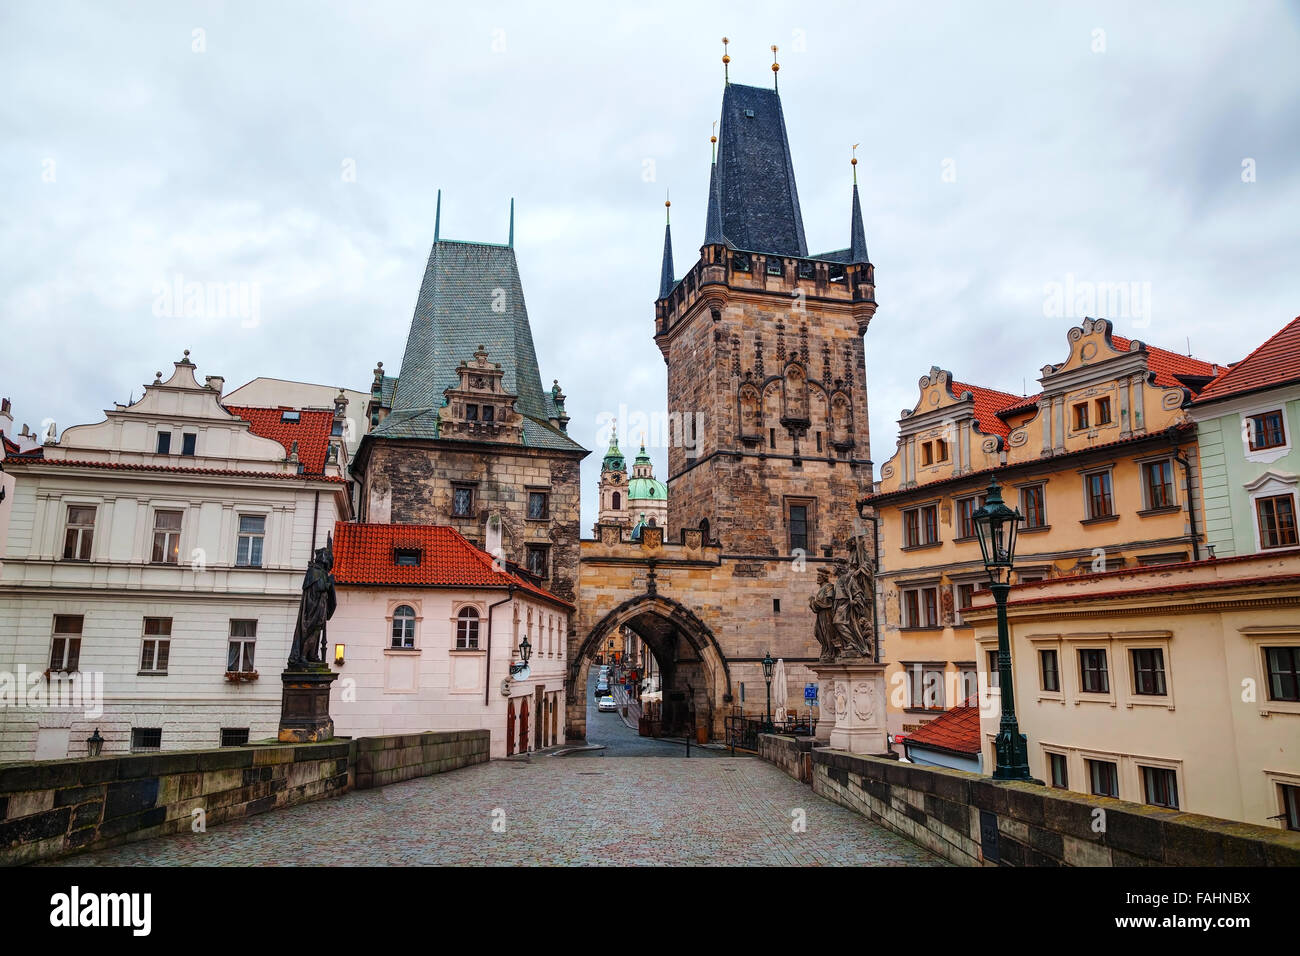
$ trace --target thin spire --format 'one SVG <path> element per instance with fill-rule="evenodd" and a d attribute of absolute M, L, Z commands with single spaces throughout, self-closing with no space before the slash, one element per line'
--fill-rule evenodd
<path fill-rule="evenodd" d="M 509 231 L 508 236 L 508 241 L 507 245 L 512 248 L 513 247 L 514 231 L 514 199 L 512 196 L 510 203 Z"/>
<path fill-rule="evenodd" d="M 435 234 L 434 239 L 435 243 L 439 241 L 440 226 L 441 189 L 439 189 L 437 192 L 436 210 L 435 217 Z"/>
<path fill-rule="evenodd" d="M 730 40 L 725 36 L 721 39 L 724 46 L 724 53 L 722 58 L 722 62 L 724 66 L 724 85 L 729 85 L 729 68 L 730 58 L 727 49 Z"/>
<path fill-rule="evenodd" d="M 865 232 L 860 203 L 856 172 L 857 159 L 855 154 L 859 144 L 854 144 L 852 148 L 854 154 L 850 161 L 853 171 L 851 224 L 850 255 L 850 262 L 859 263 L 869 262 L 865 236 Z"/>
<path fill-rule="evenodd" d="M 778 45 L 772 45 L 771 49 L 773 53 L 774 59 L 772 66 L 772 70 L 774 75 L 774 89 L 779 90 L 779 73 L 780 65 L 777 59 Z"/>
<path fill-rule="evenodd" d="M 711 166 L 709 193 L 704 244 L 725 244 L 722 228 L 722 215 L 716 155 Z"/>
<path fill-rule="evenodd" d="M 664 299 L 671 293 L 675 284 L 675 275 L 672 254 L 671 231 L 669 212 L 671 201 L 666 199 L 665 203 L 666 213 L 665 238 L 659 295 L 658 299 Z"/>

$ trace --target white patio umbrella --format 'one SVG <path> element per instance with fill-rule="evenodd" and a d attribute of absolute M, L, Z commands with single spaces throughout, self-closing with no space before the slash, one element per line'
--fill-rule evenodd
<path fill-rule="evenodd" d="M 773 670 L 773 719 L 779 722 L 785 720 L 788 697 L 786 670 L 783 659 L 778 659 Z"/>

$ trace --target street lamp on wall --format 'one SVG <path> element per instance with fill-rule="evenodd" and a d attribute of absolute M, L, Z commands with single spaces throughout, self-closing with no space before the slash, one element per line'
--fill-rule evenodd
<path fill-rule="evenodd" d="M 772 727 L 771 712 L 771 686 L 775 662 L 771 657 L 769 650 L 762 661 L 762 665 L 767 691 L 766 729 L 770 731 Z"/>
<path fill-rule="evenodd" d="M 101 755 L 103 746 L 105 739 L 101 736 L 98 728 L 95 728 L 94 732 L 87 740 L 88 755 L 91 757 L 97 757 Z"/>
<path fill-rule="evenodd" d="M 1035 781 L 1029 772 L 1026 737 L 1019 732 L 1015 711 L 1009 640 L 1009 628 L 1006 609 L 1015 554 L 1016 535 L 1022 516 L 1018 510 L 1006 507 L 995 475 L 990 482 L 984 506 L 976 510 L 972 517 L 997 610 L 998 644 L 998 666 L 1000 681 L 1001 716 L 999 732 L 995 740 L 996 760 L 993 777 L 998 779 Z"/>
<path fill-rule="evenodd" d="M 340 667 L 344 665 L 345 661 L 345 644 L 341 643 L 335 644 L 335 664 Z"/>

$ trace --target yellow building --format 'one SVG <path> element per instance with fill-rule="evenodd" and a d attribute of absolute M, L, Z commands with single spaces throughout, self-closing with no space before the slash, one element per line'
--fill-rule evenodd
<path fill-rule="evenodd" d="M 1088 320 L 1069 330 L 1065 360 L 1042 368 L 1039 395 L 1017 396 L 954 381 L 950 372 L 935 367 L 921 380 L 918 403 L 900 419 L 898 452 L 882 466 L 875 492 L 860 504 L 873 508 L 878 519 L 882 657 L 888 664 L 890 734 L 907 733 L 975 693 L 978 673 L 988 662 L 978 660 L 973 631 L 963 612 L 987 581 L 970 516 L 980 507 L 992 473 L 996 472 L 1008 504 L 1023 512 L 1017 563 L 1018 583 L 1198 558 L 1202 549 L 1195 430 L 1184 409 L 1219 367 L 1113 334 L 1109 320 Z"/>
<path fill-rule="evenodd" d="M 1170 566 L 1128 569 L 1021 586 L 1012 590 L 1008 606 L 1016 710 L 1033 776 L 1051 786 L 1268 826 L 1300 828 L 1300 549 Z M 980 678 L 987 676 L 987 659 L 997 648 L 996 612 L 989 594 L 963 613 L 979 648 Z M 993 742 L 999 729 L 1000 701 L 995 690 L 982 696 L 980 737 L 986 768 L 996 765 Z"/>

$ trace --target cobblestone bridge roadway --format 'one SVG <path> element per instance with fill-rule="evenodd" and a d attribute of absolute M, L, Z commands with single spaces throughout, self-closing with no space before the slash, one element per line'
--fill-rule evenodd
<path fill-rule="evenodd" d="M 555 865 L 944 865 L 928 851 L 820 797 L 773 766 L 752 758 L 713 752 L 707 760 L 696 746 L 687 759 L 680 744 L 642 740 L 625 728 L 619 715 L 591 711 L 588 738 L 607 747 L 588 756 L 535 755 L 529 760 L 505 760 L 281 810 L 217 826 L 202 834 L 185 833 L 67 858 L 69 865 Z"/>

